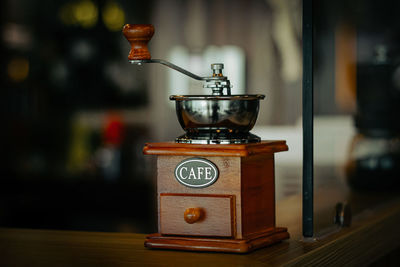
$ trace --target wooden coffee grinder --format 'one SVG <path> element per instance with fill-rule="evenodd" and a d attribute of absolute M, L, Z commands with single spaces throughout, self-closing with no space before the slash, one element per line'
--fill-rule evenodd
<path fill-rule="evenodd" d="M 287 239 L 289 235 L 286 228 L 276 227 L 275 220 L 274 153 L 289 150 L 285 141 L 261 141 L 259 137 L 248 132 L 256 123 L 259 107 L 259 101 L 264 95 L 231 95 L 229 79 L 222 74 L 223 64 L 211 64 L 212 75 L 208 77 L 200 77 L 167 61 L 151 58 L 147 45 L 154 32 L 154 26 L 148 25 L 126 24 L 122 31 L 131 44 L 131 50 L 128 57 L 130 63 L 140 65 L 144 63 L 160 63 L 191 77 L 205 82 L 204 87 L 211 89 L 212 95 L 177 95 L 169 97 L 176 102 L 176 110 L 179 121 L 186 133 L 176 138 L 175 142 L 147 143 L 143 149 L 145 155 L 157 155 L 158 233 L 147 236 L 144 245 L 149 248 L 244 253 Z"/>

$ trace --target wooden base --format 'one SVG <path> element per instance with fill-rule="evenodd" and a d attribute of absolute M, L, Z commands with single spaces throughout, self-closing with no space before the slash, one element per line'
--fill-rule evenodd
<path fill-rule="evenodd" d="M 290 237 L 286 229 L 288 228 L 278 227 L 266 232 L 258 234 L 246 239 L 213 238 L 201 237 L 168 236 L 157 233 L 147 236 L 145 241 L 144 246 L 148 248 L 181 250 L 194 251 L 209 251 L 218 252 L 241 253 L 246 253 L 281 241 Z"/>

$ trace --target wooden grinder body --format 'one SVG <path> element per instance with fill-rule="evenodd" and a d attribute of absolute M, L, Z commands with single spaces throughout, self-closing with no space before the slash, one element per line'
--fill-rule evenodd
<path fill-rule="evenodd" d="M 276 227 L 275 220 L 274 153 L 287 150 L 286 141 L 263 141 L 259 143 L 249 144 L 213 145 L 180 144 L 171 142 L 163 143 L 150 143 L 145 146 L 144 153 L 158 156 L 157 165 L 158 233 L 149 235 L 144 243 L 146 247 L 153 248 L 244 253 L 280 241 L 289 237 L 286 228 Z M 218 168 L 219 177 L 213 184 L 202 188 L 192 188 L 184 185 L 175 178 L 175 168 L 183 161 L 192 158 L 201 158 L 212 162 Z"/>

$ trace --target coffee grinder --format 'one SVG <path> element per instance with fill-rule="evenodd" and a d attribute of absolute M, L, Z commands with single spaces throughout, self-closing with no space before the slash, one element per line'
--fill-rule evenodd
<path fill-rule="evenodd" d="M 286 228 L 275 226 L 274 153 L 289 150 L 285 141 L 263 141 L 257 136 L 249 132 L 256 122 L 260 100 L 264 99 L 264 95 L 231 95 L 231 86 L 227 77 L 223 75 L 223 63 L 211 64 L 212 74 L 208 77 L 201 77 L 164 60 L 151 58 L 147 45 L 154 33 L 154 26 L 147 24 L 126 24 L 123 29 L 123 33 L 132 46 L 128 58 L 130 63 L 140 65 L 147 63 L 159 63 L 182 73 L 190 77 L 204 82 L 204 88 L 211 91 L 210 95 L 172 95 L 169 99 L 175 101 L 177 117 L 185 133 L 171 142 L 147 143 L 143 149 L 144 155 L 157 155 L 157 192 L 158 214 L 158 233 L 147 235 L 144 245 L 148 248 L 239 253 L 245 253 L 290 238 Z"/>

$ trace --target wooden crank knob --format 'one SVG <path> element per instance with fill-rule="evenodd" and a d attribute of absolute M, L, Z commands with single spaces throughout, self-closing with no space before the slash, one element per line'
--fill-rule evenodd
<path fill-rule="evenodd" d="M 145 60 L 152 59 L 147 45 L 154 33 L 154 26 L 150 24 L 126 24 L 123 28 L 123 33 L 124 35 L 131 45 L 131 49 L 127 59 L 131 60 Z"/>
<path fill-rule="evenodd" d="M 192 224 L 200 220 L 204 215 L 204 211 L 200 208 L 189 208 L 185 210 L 184 215 L 184 219 L 187 223 Z"/>

